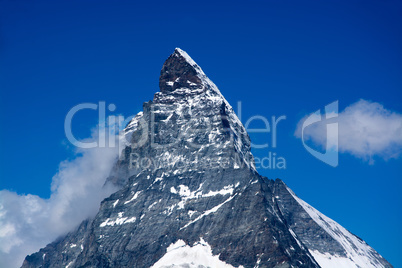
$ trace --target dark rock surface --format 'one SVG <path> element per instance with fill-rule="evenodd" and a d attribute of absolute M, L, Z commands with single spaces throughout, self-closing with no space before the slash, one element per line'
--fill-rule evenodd
<path fill-rule="evenodd" d="M 151 267 L 170 251 L 170 246 L 180 240 L 190 247 L 195 245 L 202 239 L 211 247 L 213 256 L 219 256 L 219 260 L 233 267 L 321 267 L 318 259 L 321 255 L 330 256 L 330 260 L 349 259 L 352 264 L 344 267 L 392 267 L 387 261 L 361 240 L 301 201 L 279 180 L 273 181 L 261 176 L 256 172 L 250 149 L 250 138 L 230 106 L 213 83 L 207 78 L 198 65 L 182 50 L 176 49 L 163 65 L 160 78 L 160 92 L 156 93 L 153 100 L 144 104 L 143 109 L 126 127 L 125 136 L 127 143 L 107 182 L 117 184 L 122 188 L 103 201 L 95 218 L 83 222 L 77 229 L 61 239 L 50 244 L 38 252 L 26 257 L 22 267 Z M 368 266 L 355 262 L 354 253 L 366 255 Z M 207 267 L 188 263 L 184 266 L 156 266 L 161 267 Z"/>

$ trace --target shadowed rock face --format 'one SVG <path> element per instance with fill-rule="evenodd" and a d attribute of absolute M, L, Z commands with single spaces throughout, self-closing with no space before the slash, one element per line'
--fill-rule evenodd
<path fill-rule="evenodd" d="M 189 88 L 191 89 L 202 88 L 202 84 L 200 78 L 196 75 L 198 74 L 196 69 L 180 54 L 180 50 L 176 49 L 174 53 L 166 60 L 162 68 L 159 83 L 161 93 L 172 92 L 179 88 Z"/>
<path fill-rule="evenodd" d="M 168 263 L 160 264 L 168 255 L 180 250 L 199 247 L 210 248 L 210 254 L 229 267 L 321 267 L 326 260 L 348 262 L 346 267 L 393 267 L 365 243 L 303 202 L 280 180 L 273 181 L 259 175 L 255 170 L 253 158 L 250 152 L 250 139 L 231 107 L 216 87 L 206 76 L 198 65 L 182 50 L 176 49 L 163 65 L 160 78 L 160 92 L 156 93 L 153 100 L 144 104 L 144 109 L 127 126 L 123 134 L 130 143 L 123 151 L 107 182 L 120 185 L 121 189 L 103 201 L 95 218 L 85 221 L 74 231 L 26 258 L 22 267 L 224 267 L 208 263 L 206 256 L 183 263 L 179 257 L 175 265 Z M 151 165 L 141 165 L 142 159 L 151 160 Z M 187 245 L 174 248 L 178 240 Z"/>

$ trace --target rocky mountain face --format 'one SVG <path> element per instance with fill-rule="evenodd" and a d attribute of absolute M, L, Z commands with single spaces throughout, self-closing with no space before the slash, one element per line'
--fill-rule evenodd
<path fill-rule="evenodd" d="M 176 49 L 163 65 L 159 82 L 160 90 L 151 101 L 144 103 L 143 111 L 133 118 L 124 131 L 123 136 L 127 144 L 106 183 L 117 184 L 122 188 L 103 201 L 95 218 L 86 220 L 74 231 L 26 258 L 22 267 L 154 267 L 319 267 L 393 267 L 363 241 L 301 200 L 280 180 L 270 180 L 258 174 L 255 168 L 248 134 L 231 107 L 216 87 L 206 76 L 199 66 L 182 50 Z"/>

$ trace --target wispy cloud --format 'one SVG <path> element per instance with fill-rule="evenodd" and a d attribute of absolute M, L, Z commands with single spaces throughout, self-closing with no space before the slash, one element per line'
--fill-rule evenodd
<path fill-rule="evenodd" d="M 325 121 L 318 122 L 305 128 L 304 133 L 304 140 L 310 140 L 324 148 L 327 141 L 330 144 L 334 143 L 333 139 L 338 136 L 339 142 L 339 152 L 349 153 L 354 156 L 373 163 L 373 157 L 377 156 L 384 159 L 397 158 L 401 154 L 402 148 L 402 115 L 398 113 L 388 110 L 382 105 L 378 103 L 365 100 L 361 100 L 352 104 L 339 113 L 337 119 L 339 126 L 339 134 L 333 133 L 327 133 Z M 308 116 L 299 121 L 295 135 L 301 139 L 301 130 L 303 122 Z"/>
<path fill-rule="evenodd" d="M 35 252 L 60 236 L 73 229 L 85 219 L 95 215 L 99 208 L 100 202 L 116 190 L 113 186 L 104 187 L 105 179 L 109 174 L 118 154 L 118 148 L 97 148 L 90 149 L 81 149 L 76 152 L 76 158 L 70 161 L 65 161 L 60 164 L 58 173 L 52 179 L 52 193 L 50 199 L 44 199 L 34 195 L 21 195 L 5 190 L 0 191 L 0 267 L 20 267 L 26 255 Z M 94 131 L 92 136 L 89 140 L 98 140 L 98 131 Z"/>

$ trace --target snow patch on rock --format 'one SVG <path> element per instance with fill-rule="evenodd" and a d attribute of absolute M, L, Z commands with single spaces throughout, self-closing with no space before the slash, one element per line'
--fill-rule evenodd
<path fill-rule="evenodd" d="M 200 241 L 196 243 L 192 246 L 187 245 L 183 240 L 179 240 L 168 247 L 165 255 L 154 264 L 151 268 L 179 268 L 183 267 L 194 268 L 210 267 L 219 268 L 234 268 L 233 266 L 228 264 L 224 262 L 219 259 L 219 255 L 213 255 L 211 246 L 202 238 L 200 238 Z"/>
<path fill-rule="evenodd" d="M 344 248 L 347 258 L 335 255 L 325 252 L 320 252 L 316 250 L 310 250 L 310 252 L 321 267 L 329 268 L 333 267 L 352 268 L 358 268 L 362 267 L 369 268 L 379 268 L 386 267 L 378 261 L 379 254 L 372 249 L 367 243 L 357 237 L 333 220 L 324 215 L 301 199 L 297 197 L 291 189 L 287 188 L 287 190 L 317 224 L 322 228 Z"/>

